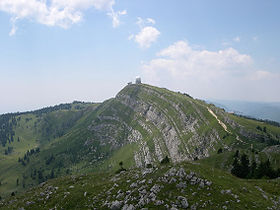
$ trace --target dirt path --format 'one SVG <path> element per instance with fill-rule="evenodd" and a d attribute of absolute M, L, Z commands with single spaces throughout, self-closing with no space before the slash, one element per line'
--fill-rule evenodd
<path fill-rule="evenodd" d="M 236 139 L 241 142 L 244 143 L 245 143 L 245 142 L 241 140 L 239 136 L 237 135 Z"/>
<path fill-rule="evenodd" d="M 231 134 L 231 133 L 232 132 L 228 131 L 227 127 L 222 121 L 218 119 L 217 115 L 208 107 L 207 108 L 210 114 L 214 116 L 218 122 L 223 128 L 225 131 Z"/>
<path fill-rule="evenodd" d="M 225 131 L 231 134 L 231 133 L 227 128 L 227 127 L 222 121 L 218 119 L 217 115 L 208 107 L 207 108 L 209 112 L 210 113 L 215 117 L 218 122 L 223 128 Z M 244 144 L 246 143 L 243 141 L 242 140 L 237 134 L 236 136 L 236 140 Z"/>

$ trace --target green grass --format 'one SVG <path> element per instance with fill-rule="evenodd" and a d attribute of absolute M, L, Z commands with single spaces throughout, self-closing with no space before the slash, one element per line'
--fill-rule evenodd
<path fill-rule="evenodd" d="M 45 185 L 31 189 L 24 194 L 18 194 L 15 199 L 12 197 L 0 202 L 0 208 L 7 209 L 16 209 L 23 207 L 26 209 L 48 209 L 56 207 L 66 209 L 86 209 L 91 208 L 104 209 L 105 200 L 112 201 L 118 199 L 111 197 L 117 195 L 119 190 L 125 192 L 132 189 L 129 184 L 145 179 L 148 190 L 156 183 L 163 186 L 157 196 L 157 200 L 162 200 L 169 205 L 176 202 L 178 196 L 183 196 L 187 198 L 190 205 L 196 204 L 199 210 L 206 201 L 207 202 L 206 209 L 221 209 L 225 206 L 230 209 L 265 209 L 274 205 L 270 199 L 276 200 L 280 193 L 278 190 L 280 186 L 280 180 L 247 180 L 239 179 L 221 170 L 210 167 L 204 164 L 196 164 L 189 162 L 184 162 L 179 164 L 160 166 L 150 174 L 142 176 L 140 169 L 131 169 L 119 175 L 112 173 L 95 173 L 73 176 L 68 176 L 48 181 Z M 196 185 L 191 185 L 187 181 L 187 188 L 182 192 L 175 187 L 179 181 L 177 177 L 177 181 L 171 184 L 156 181 L 162 176 L 172 167 L 178 168 L 183 167 L 187 173 L 195 172 L 196 176 L 212 182 L 211 188 L 200 188 Z M 152 202 L 143 206 L 151 209 L 166 209 L 162 206 L 157 206 Z M 133 191 L 131 195 L 137 197 L 138 193 L 137 188 L 145 184 L 137 186 L 136 191 Z M 231 190 L 231 194 L 222 194 L 221 190 Z M 114 186 L 114 183 L 118 185 L 111 190 L 111 196 L 107 194 L 108 190 Z M 264 199 L 263 193 L 256 188 L 260 187 L 269 200 Z M 136 205 L 139 200 L 137 199 L 128 203 Z M 52 194 L 46 199 L 47 195 L 44 193 L 52 191 Z M 148 180 L 152 180 L 151 184 L 147 183 Z M 234 199 L 234 195 L 239 196 Z M 211 200 L 211 204 L 209 204 L 208 200 Z M 28 201 L 33 203 L 28 205 Z M 57 187 L 56 191 L 53 187 Z M 137 173 L 139 178 L 136 178 Z"/>
<path fill-rule="evenodd" d="M 29 177 L 30 169 L 35 167 L 39 168 L 45 160 L 44 149 L 49 149 L 54 142 L 52 138 L 53 132 L 48 139 L 51 141 L 46 140 L 46 136 L 42 131 L 42 127 L 46 127 L 45 123 L 47 119 L 49 124 L 56 128 L 56 130 L 63 129 L 61 125 L 70 121 L 74 121 L 75 123 L 77 113 L 81 113 L 81 107 L 85 107 L 87 108 L 96 106 L 96 104 L 83 104 L 77 109 L 73 106 L 71 110 L 62 110 L 56 111 L 46 114 L 41 115 L 36 115 L 32 113 L 22 114 L 17 116 L 17 125 L 14 129 L 15 133 L 14 142 L 7 143 L 5 147 L 0 147 L 0 180 L 2 184 L 0 187 L 0 195 L 7 195 L 14 191 L 21 191 L 25 190 L 22 186 L 23 174 L 27 175 L 27 173 Z M 24 154 L 29 150 L 37 148 L 40 147 L 42 156 L 34 157 L 30 157 L 30 164 L 24 167 L 21 163 L 17 162 L 19 158 L 23 158 Z M 4 151 L 8 146 L 13 148 L 13 152 L 8 155 L 4 155 Z M 26 186 L 30 186 L 39 183 L 37 182 L 29 182 L 27 181 Z M 20 181 L 18 187 L 16 183 L 17 178 Z M 18 143 L 18 136 L 20 140 Z M 57 138 L 56 141 L 60 141 Z M 75 104 L 76 106 L 80 104 Z"/>

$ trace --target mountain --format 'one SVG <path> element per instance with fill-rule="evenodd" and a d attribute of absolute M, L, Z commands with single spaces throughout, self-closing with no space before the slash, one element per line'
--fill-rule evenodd
<path fill-rule="evenodd" d="M 125 87 L 113 98 L 98 104 L 77 102 L 50 107 L 31 112 L 8 114 L 0 116 L 0 168 L 0 193 L 4 198 L 14 192 L 19 193 L 46 181 L 55 178 L 55 185 L 61 184 L 63 178 L 70 182 L 71 174 L 77 176 L 81 174 L 97 174 L 104 173 L 103 177 L 111 177 L 114 172 L 120 169 L 120 163 L 130 171 L 159 166 L 162 161 L 167 159 L 177 167 L 192 161 L 193 165 L 200 164 L 202 168 L 207 167 L 215 167 L 222 174 L 237 183 L 241 182 L 228 173 L 234 158 L 234 154 L 237 150 L 248 155 L 250 161 L 254 160 L 258 163 L 269 159 L 272 167 L 277 168 L 280 164 L 280 153 L 276 145 L 279 144 L 280 128 L 267 123 L 237 116 L 226 112 L 222 109 L 201 100 L 193 99 L 191 96 L 144 84 L 130 84 Z M 203 169 L 199 167 L 194 169 L 198 173 Z M 40 189 L 36 187 L 34 192 Z M 90 179 L 91 175 L 85 176 Z"/>
<path fill-rule="evenodd" d="M 271 120 L 280 123 L 280 103 L 278 102 L 265 103 L 263 102 L 250 102 L 242 101 L 222 100 L 210 100 L 208 101 L 212 103 L 219 107 L 223 108 L 227 111 L 233 112 L 247 116 L 253 117 L 258 119 Z"/>

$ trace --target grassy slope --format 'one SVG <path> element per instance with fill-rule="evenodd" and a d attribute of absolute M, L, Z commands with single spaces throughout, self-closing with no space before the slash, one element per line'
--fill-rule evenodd
<path fill-rule="evenodd" d="M 80 114 L 83 108 L 92 107 L 97 106 L 94 104 L 73 104 L 71 110 L 64 110 L 54 111 L 46 114 L 40 115 L 33 113 L 21 114 L 17 116 L 17 126 L 14 128 L 15 132 L 15 137 L 13 142 L 6 144 L 6 147 L 0 147 L 0 179 L 1 183 L 0 190 L 0 194 L 4 195 L 9 194 L 14 191 L 22 191 L 23 189 L 22 185 L 23 175 L 27 175 L 29 166 L 28 163 L 25 167 L 20 163 L 18 161 L 19 158 L 23 158 L 27 151 L 35 148 L 40 147 L 42 153 L 44 153 L 44 150 L 50 147 L 53 142 L 58 140 L 54 140 L 57 131 L 62 131 L 66 133 L 69 128 L 63 130 L 62 124 L 66 123 L 72 120 L 77 120 Z M 4 151 L 8 146 L 13 148 L 13 152 L 8 155 L 4 155 Z M 32 162 L 32 159 L 41 159 L 42 157 L 37 154 L 30 157 L 30 161 Z M 49 132 L 49 137 L 43 130 L 48 126 Z M 19 179 L 19 186 L 16 185 L 16 180 Z M 17 140 L 19 136 L 19 141 Z"/>
<path fill-rule="evenodd" d="M 230 209 L 265 209 L 274 205 L 271 199 L 275 200 L 279 199 L 280 195 L 279 189 L 280 185 L 279 179 L 270 181 L 262 180 L 245 180 L 239 179 L 223 171 L 201 164 L 185 162 L 174 166 L 170 165 L 160 166 L 151 173 L 146 175 L 141 174 L 141 170 L 133 169 L 119 175 L 111 173 L 96 173 L 74 176 L 68 176 L 48 181 L 44 186 L 34 188 L 30 190 L 23 195 L 19 195 L 15 198 L 12 197 L 0 203 L 0 208 L 7 209 L 16 209 L 22 207 L 25 209 L 48 209 L 52 208 L 75 209 L 86 209 L 91 208 L 104 209 L 103 205 L 106 199 L 110 202 L 118 199 L 114 197 L 120 189 L 124 192 L 128 190 L 132 191 L 132 195 L 138 199 L 127 203 L 135 205 L 139 202 L 139 197 L 138 188 L 146 184 L 147 191 L 155 184 L 161 184 L 163 187 L 157 195 L 157 199 L 164 201 L 164 204 L 158 206 L 151 202 L 143 206 L 152 209 L 165 209 L 164 205 L 166 204 L 170 205 L 176 202 L 178 196 L 183 196 L 187 198 L 190 205 L 196 204 L 199 209 L 204 205 L 206 209 L 221 209 L 225 206 Z M 195 172 L 197 177 L 205 179 L 212 182 L 211 187 L 207 187 L 201 188 L 196 185 L 192 185 L 187 181 L 187 188 L 183 191 L 178 190 L 175 185 L 179 183 L 179 178 L 175 176 L 176 182 L 171 184 L 158 181 L 158 178 L 163 176 L 171 167 L 180 168 L 184 168 L 187 174 L 191 171 Z M 139 184 L 134 192 L 130 185 L 131 183 L 135 183 L 145 179 L 145 184 Z M 118 186 L 111 190 L 111 197 L 106 192 L 115 185 L 115 182 Z M 230 194 L 222 194 L 221 190 L 231 190 Z M 48 196 L 45 192 L 53 192 Z M 264 192 L 262 192 L 256 187 L 260 187 Z M 153 183 L 148 183 L 149 179 Z M 184 176 L 181 180 L 185 180 Z M 57 187 L 56 191 L 53 187 Z M 268 199 L 263 198 L 267 196 Z"/>
<path fill-rule="evenodd" d="M 229 170 L 231 169 L 231 165 L 233 161 L 233 156 L 236 150 L 238 150 L 242 153 L 246 153 L 248 156 L 250 161 L 255 160 L 258 162 L 261 161 L 265 161 L 269 158 L 272 166 L 276 169 L 280 167 L 280 153 L 266 153 L 262 150 L 268 146 L 268 145 L 257 140 L 244 137 L 239 134 L 240 138 L 245 142 L 243 143 L 235 143 L 232 151 L 225 152 L 221 154 L 214 154 L 209 158 L 201 160 L 200 162 L 222 169 Z M 280 128 L 266 123 L 236 116 L 230 113 L 228 116 L 248 131 L 261 135 L 267 136 L 268 135 L 272 136 L 279 141 L 280 132 Z M 265 133 L 257 129 L 257 126 L 260 126 L 261 128 L 266 127 L 268 131 Z M 251 149 L 251 144 L 254 149 L 252 153 Z M 238 129 L 236 129 L 232 132 L 238 132 Z"/>
<path fill-rule="evenodd" d="M 35 131 L 33 125 L 35 120 L 35 116 L 31 114 L 27 114 L 23 116 L 22 115 L 15 130 L 15 141 L 10 144 L 7 144 L 6 147 L 0 147 L 0 165 L 1 171 L 0 176 L 1 184 L 0 191 L 1 193 L 6 192 L 10 193 L 17 189 L 16 182 L 17 178 L 21 176 L 22 171 L 22 167 L 18 162 L 18 157 L 23 157 L 26 151 L 37 147 L 39 144 L 36 137 Z M 13 152 L 8 155 L 4 155 L 4 150 L 9 146 L 13 146 Z M 19 143 L 17 140 L 18 136 L 20 139 Z M 30 119 L 28 121 L 25 119 Z"/>

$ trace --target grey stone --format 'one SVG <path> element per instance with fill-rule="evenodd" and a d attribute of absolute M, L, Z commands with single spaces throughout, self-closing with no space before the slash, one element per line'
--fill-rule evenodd
<path fill-rule="evenodd" d="M 197 204 L 198 203 L 194 204 L 191 206 L 191 210 L 196 210 L 197 208 Z"/>
<path fill-rule="evenodd" d="M 136 208 L 131 204 L 125 204 L 122 209 L 123 210 L 135 210 Z"/>
<path fill-rule="evenodd" d="M 145 189 L 141 190 L 138 192 L 141 194 L 147 194 L 147 190 Z"/>
<path fill-rule="evenodd" d="M 121 209 L 121 207 L 123 203 L 124 202 L 120 201 L 116 200 L 117 201 L 113 201 L 111 204 L 110 209 L 113 210 L 117 210 Z"/>
<path fill-rule="evenodd" d="M 268 200 L 268 196 L 263 193 L 262 196 L 267 200 Z"/>
<path fill-rule="evenodd" d="M 163 205 L 164 203 L 164 201 L 160 200 L 156 200 L 155 203 L 156 206 Z"/>
<path fill-rule="evenodd" d="M 33 204 L 35 203 L 31 201 L 27 201 L 26 204 L 28 206 L 32 204 Z"/>
<path fill-rule="evenodd" d="M 227 194 L 231 194 L 233 192 L 229 189 L 224 192 Z"/>
<path fill-rule="evenodd" d="M 153 168 L 145 168 L 142 172 L 143 177 L 144 176 L 153 172 Z"/>
<path fill-rule="evenodd" d="M 238 195 L 234 194 L 231 195 L 236 199 L 238 198 Z"/>
<path fill-rule="evenodd" d="M 156 195 L 152 192 L 151 192 L 148 197 L 153 201 L 156 200 Z"/>
<path fill-rule="evenodd" d="M 192 185 L 196 185 L 197 183 L 197 177 L 195 176 L 193 176 L 190 181 L 191 186 Z"/>
<path fill-rule="evenodd" d="M 212 182 L 211 181 L 207 181 L 206 180 L 205 185 L 210 186 L 212 185 Z"/>
<path fill-rule="evenodd" d="M 161 187 L 160 185 L 156 184 L 150 189 L 150 191 L 155 193 L 156 194 L 160 191 Z"/>
<path fill-rule="evenodd" d="M 139 181 L 139 184 L 144 184 L 146 181 L 146 179 L 142 179 L 144 180 Z"/>
<path fill-rule="evenodd" d="M 144 198 L 140 198 L 139 203 L 138 201 L 138 206 L 141 207 L 145 205 L 145 201 Z"/>
<path fill-rule="evenodd" d="M 116 197 L 116 199 L 122 199 L 120 198 L 124 197 L 124 193 L 120 192 L 122 193 L 119 193 Z"/>
<path fill-rule="evenodd" d="M 182 168 L 180 168 L 177 172 L 176 176 L 181 177 L 182 178 L 186 176 L 186 173 L 184 169 Z"/>
<path fill-rule="evenodd" d="M 170 177 L 171 176 L 175 176 L 177 171 L 176 168 L 170 168 L 172 169 L 168 169 L 170 170 L 166 172 L 165 175 L 165 176 Z"/>
<path fill-rule="evenodd" d="M 172 183 L 175 183 L 177 181 L 173 176 L 169 181 L 170 185 Z"/>
<path fill-rule="evenodd" d="M 176 188 L 181 189 L 185 189 L 187 186 L 186 182 L 181 182 L 177 184 L 176 187 Z"/>
<path fill-rule="evenodd" d="M 202 180 L 199 185 L 199 187 L 204 188 L 204 182 Z"/>
<path fill-rule="evenodd" d="M 44 182 L 40 183 L 39 187 L 43 187 L 46 183 L 47 182 Z"/>
<path fill-rule="evenodd" d="M 183 209 L 187 209 L 189 205 L 187 198 L 186 198 L 182 196 L 178 196 L 177 198 L 180 202 L 181 206 Z"/>
<path fill-rule="evenodd" d="M 133 182 L 135 183 L 133 183 L 129 186 L 132 188 L 136 188 L 137 187 L 137 183 Z"/>

